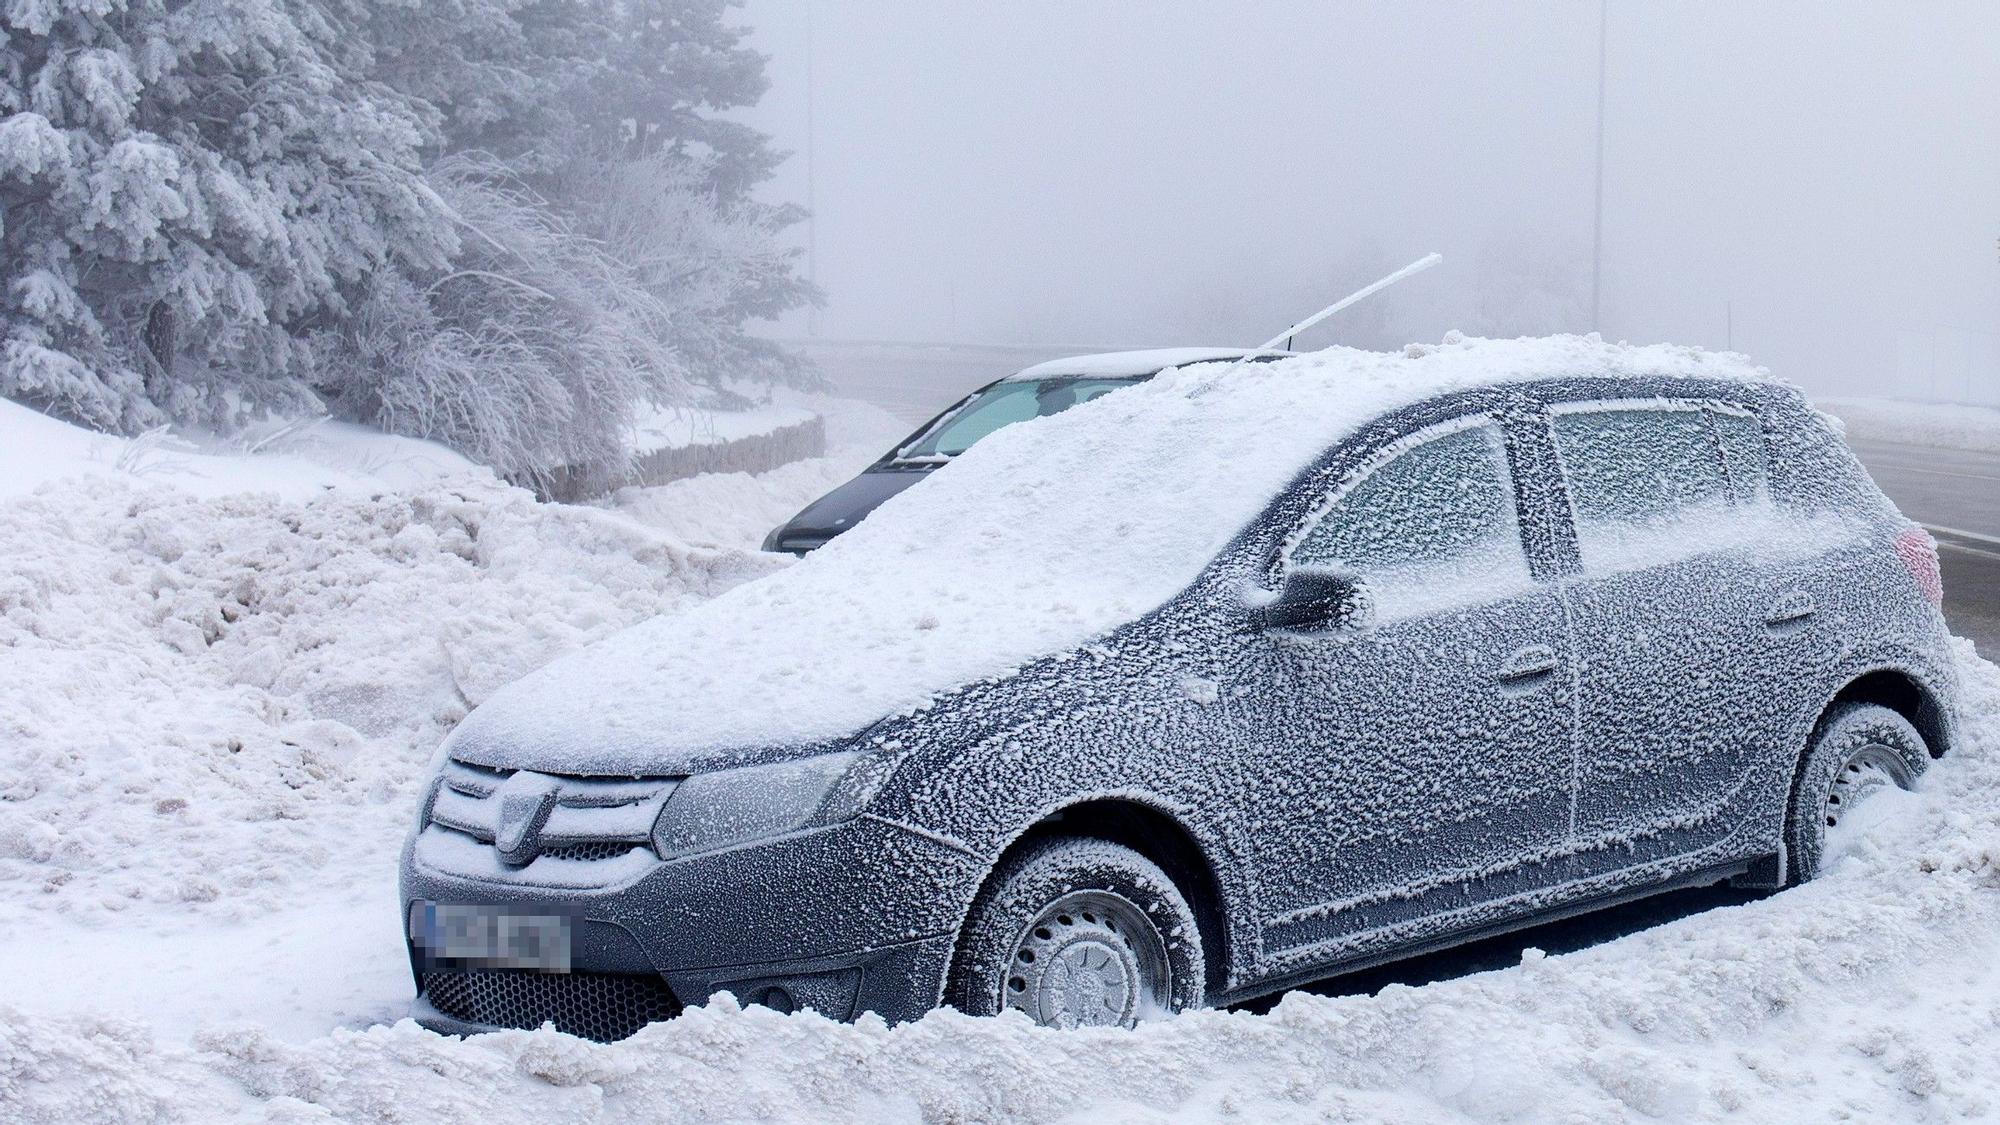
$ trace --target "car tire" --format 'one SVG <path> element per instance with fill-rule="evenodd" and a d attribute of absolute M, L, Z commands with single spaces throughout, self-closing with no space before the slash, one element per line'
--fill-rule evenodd
<path fill-rule="evenodd" d="M 1200 1005 L 1206 993 L 1205 962 L 1199 926 L 1185 897 L 1162 868 L 1130 848 L 1095 838 L 1064 838 L 1035 842 L 1002 861 L 976 899 L 960 935 L 947 1000 L 965 1014 L 992 1015 L 1013 1009 L 1045 1027 L 1124 1026 Z"/>
<path fill-rule="evenodd" d="M 1883 706 L 1863 703 L 1844 703 L 1829 711 L 1818 726 L 1802 762 L 1794 787 L 1786 823 L 1788 886 L 1808 882 L 1820 873 L 1828 832 L 1841 815 L 1887 783 L 1908 790 L 1931 762 L 1926 740 L 1905 717 Z"/>

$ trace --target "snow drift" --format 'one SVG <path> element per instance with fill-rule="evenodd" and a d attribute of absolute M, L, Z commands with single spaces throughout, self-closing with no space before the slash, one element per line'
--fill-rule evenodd
<path fill-rule="evenodd" d="M 128 1013 L 50 1017 L 0 1009 L 0 1112 L 27 1121 L 223 1119 L 388 1121 L 837 1120 L 1060 1121 L 1064 1120 L 1687 1121 L 1959 1120 L 1992 1112 L 2000 1100 L 1990 1044 L 2000 1029 L 2000 672 L 1959 647 L 1974 715 L 1962 750 L 1935 765 L 1918 788 L 1850 838 L 1820 882 L 1743 906 L 1708 912 L 1564 957 L 1527 950 L 1518 967 L 1369 997 L 1289 996 L 1268 1015 L 1200 1011 L 1135 1030 L 1046 1031 L 1012 1017 L 976 1021 L 947 1011 L 892 1029 L 870 1018 L 852 1026 L 716 1001 L 615 1045 L 596 1045 L 547 1030 L 447 1040 L 406 1021 L 291 1044 L 253 1026 L 208 1029 L 185 1044 L 162 1043 Z"/>

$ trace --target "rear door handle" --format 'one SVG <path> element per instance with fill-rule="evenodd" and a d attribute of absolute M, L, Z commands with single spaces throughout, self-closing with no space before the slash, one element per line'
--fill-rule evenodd
<path fill-rule="evenodd" d="M 1511 655 L 1500 667 L 1496 677 L 1506 686 L 1522 686 L 1550 675 L 1560 667 L 1560 659 L 1552 645 L 1536 644 L 1522 648 Z"/>
<path fill-rule="evenodd" d="M 1779 597 L 1767 608 L 1764 620 L 1765 627 L 1775 630 L 1783 630 L 1788 627 L 1798 627 L 1817 613 L 1816 600 L 1805 590 L 1793 590 Z"/>

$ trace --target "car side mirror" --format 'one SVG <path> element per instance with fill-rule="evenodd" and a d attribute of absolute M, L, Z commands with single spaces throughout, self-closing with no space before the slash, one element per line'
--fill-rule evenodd
<path fill-rule="evenodd" d="M 1355 576 L 1324 570 L 1288 570 L 1278 591 L 1267 601 L 1250 609 L 1253 621 L 1260 630 L 1285 634 L 1311 636 L 1362 630 L 1373 620 L 1373 602 L 1365 586 Z"/>

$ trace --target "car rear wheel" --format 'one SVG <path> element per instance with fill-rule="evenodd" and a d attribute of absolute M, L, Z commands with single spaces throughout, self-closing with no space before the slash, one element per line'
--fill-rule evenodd
<path fill-rule="evenodd" d="M 1016 1009 L 1040 1025 L 1055 1027 L 1124 1026 L 1200 1004 L 1205 993 L 1204 958 L 1198 926 L 1186 900 L 1164 870 L 1131 849 L 1104 840 L 1073 838 L 1037 842 L 1003 861 L 977 899 L 962 931 L 952 975 L 950 1003 L 968 1014 L 989 1015 Z"/>
<path fill-rule="evenodd" d="M 1828 834 L 1867 800 L 1890 787 L 1908 790 L 1930 762 L 1929 750 L 1922 736 L 1904 716 L 1879 705 L 1847 702 L 1830 712 L 1820 725 L 1802 763 L 1788 814 L 1786 843 L 1789 855 L 1789 884 L 1808 882 L 1818 874 L 1825 858 Z"/>

